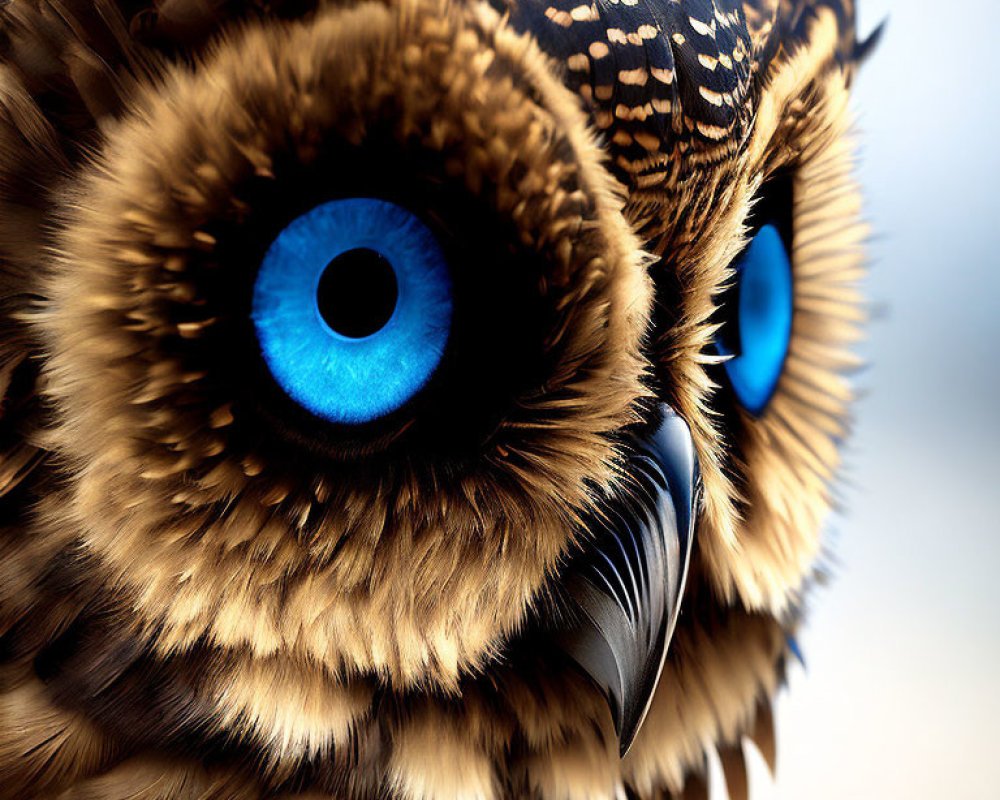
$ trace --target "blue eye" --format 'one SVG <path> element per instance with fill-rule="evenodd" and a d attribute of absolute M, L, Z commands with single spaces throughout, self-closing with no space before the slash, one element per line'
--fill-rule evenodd
<path fill-rule="evenodd" d="M 450 330 L 452 314 L 452 284 L 443 253 L 433 234 L 414 214 L 390 202 L 369 198 L 350 198 L 323 203 L 293 221 L 273 240 L 260 266 L 253 291 L 252 318 L 264 361 L 276 381 L 293 400 L 315 415 L 335 423 L 359 425 L 397 410 L 425 386 L 443 357 Z"/>
<path fill-rule="evenodd" d="M 726 323 L 729 328 L 716 342 L 720 354 L 733 356 L 724 366 L 737 397 L 746 410 L 757 415 L 765 409 L 773 394 L 782 370 L 791 335 L 793 292 L 791 264 L 779 231 L 773 224 L 761 228 L 735 265 L 736 285 L 735 318 Z"/>

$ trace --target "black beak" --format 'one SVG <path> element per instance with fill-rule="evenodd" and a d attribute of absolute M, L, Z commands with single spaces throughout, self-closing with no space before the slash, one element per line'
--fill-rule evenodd
<path fill-rule="evenodd" d="M 608 498 L 586 523 L 583 549 L 567 565 L 563 582 L 571 612 L 555 633 L 559 645 L 597 685 L 607 698 L 619 739 L 621 756 L 628 751 L 647 713 L 676 624 L 688 571 L 700 485 L 695 449 L 687 425 L 670 407 L 662 406 L 663 420 L 648 438 L 633 437 L 627 467 L 628 480 L 617 494 Z"/>

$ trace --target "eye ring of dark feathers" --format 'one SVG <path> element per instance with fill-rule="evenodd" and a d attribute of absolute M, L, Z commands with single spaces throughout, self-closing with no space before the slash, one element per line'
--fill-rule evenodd
<path fill-rule="evenodd" d="M 86 487 L 72 487 L 80 502 L 103 502 L 89 539 L 114 569 L 157 588 L 145 593 L 139 633 L 165 649 L 192 636 L 185 612 L 174 600 L 178 573 L 169 566 L 193 540 L 220 552 L 182 571 L 203 570 L 214 581 L 224 559 L 243 570 L 248 529 L 266 539 L 285 531 L 281 559 L 288 562 L 282 581 L 248 599 L 228 582 L 223 603 L 240 605 L 244 616 L 280 637 L 297 635 L 294 618 L 281 619 L 280 605 L 303 585 L 335 580 L 336 601 L 325 613 L 366 616 L 367 603 L 380 603 L 380 617 L 394 622 L 374 644 L 334 646 L 320 637 L 309 643 L 310 654 L 330 669 L 375 670 L 396 680 L 453 686 L 461 669 L 478 668 L 522 619 L 530 601 L 573 539 L 573 515 L 594 502 L 592 487 L 615 480 L 617 432 L 635 421 L 647 392 L 641 348 L 651 295 L 644 254 L 620 212 L 621 202 L 575 100 L 525 41 L 457 7 L 445 21 L 424 13 L 399 19 L 381 5 L 332 10 L 283 27 L 249 28 L 194 70 L 177 67 L 155 88 L 139 93 L 129 117 L 109 137 L 97 163 L 84 170 L 62 210 L 58 260 L 38 322 L 50 354 L 45 392 L 74 438 L 52 443 Z M 200 302 L 199 285 L 186 271 L 221 252 L 219 219 L 254 219 L 252 208 L 232 191 L 246 179 L 281 180 L 276 153 L 289 153 L 309 168 L 333 140 L 356 147 L 381 131 L 391 135 L 398 153 L 417 147 L 431 152 L 450 189 L 460 177 L 466 191 L 493 202 L 497 216 L 515 219 L 517 247 L 539 253 L 545 294 L 557 314 L 546 327 L 549 373 L 544 384 L 520 396 L 476 460 L 439 465 L 409 453 L 400 440 L 396 458 L 332 459 L 325 451 L 256 440 L 239 452 L 230 437 L 237 409 L 231 402 L 205 403 L 200 392 L 208 364 L 189 364 L 173 349 L 179 340 L 198 341 L 220 321 Z M 205 316 L 175 321 L 135 302 L 152 294 L 190 303 Z M 224 630 L 211 619 L 206 634 L 236 645 L 267 646 L 244 630 Z M 375 563 L 408 576 L 408 591 L 379 586 Z M 146 528 L 158 551 L 137 571 L 129 566 Z M 499 554 L 517 564 L 512 581 L 491 569 Z M 472 628 L 486 604 L 498 630 Z M 428 550 L 417 573 L 406 540 Z M 481 580 L 455 582 L 457 571 L 482 571 Z M 303 48 L 318 55 L 314 63 L 295 58 Z M 399 642 L 400 629 L 411 634 L 412 650 Z M 256 259 L 262 241 L 246 242 Z"/>
<path fill-rule="evenodd" d="M 220 243 L 212 258 L 217 266 L 202 269 L 209 283 L 204 292 L 210 306 L 224 308 L 228 323 L 210 348 L 219 358 L 204 355 L 203 340 L 190 349 L 220 388 L 239 387 L 239 404 L 266 425 L 263 431 L 280 437 L 277 447 L 288 443 L 324 458 L 347 462 L 359 458 L 398 458 L 401 452 L 417 459 L 475 459 L 520 396 L 539 390 L 551 370 L 552 354 L 544 350 L 545 327 L 554 317 L 553 301 L 539 293 L 539 279 L 547 268 L 540 254 L 515 245 L 518 236 L 512 225 L 501 224 L 492 208 L 457 182 L 440 180 L 441 166 L 420 149 L 403 150 L 393 141 L 379 142 L 369 134 L 363 148 L 327 141 L 319 159 L 306 168 L 289 157 L 287 165 L 275 166 L 275 178 L 254 177 L 232 191 L 250 210 L 239 218 L 217 221 L 204 228 Z M 427 386 L 395 412 L 363 425 L 337 425 L 317 418 L 288 397 L 271 376 L 260 357 L 249 315 L 254 274 L 246 265 L 258 264 L 271 241 L 288 222 L 320 203 L 339 198 L 362 196 L 383 198 L 411 210 L 427 225 L 441 243 L 455 283 L 455 317 L 443 359 Z M 416 165 L 423 155 L 428 163 Z"/>
<path fill-rule="evenodd" d="M 757 416 L 742 408 L 720 364 L 710 364 L 707 371 L 715 387 L 718 427 L 727 443 L 720 465 L 733 486 L 734 508 L 742 522 L 741 539 L 744 560 L 767 559 L 774 573 L 795 590 L 789 596 L 801 596 L 826 567 L 818 532 L 833 505 L 841 444 L 851 429 L 851 373 L 864 363 L 851 349 L 861 338 L 868 311 L 859 285 L 865 276 L 867 259 L 865 248 L 869 230 L 862 213 L 862 194 L 853 174 L 856 155 L 850 114 L 825 95 L 829 88 L 813 84 L 805 90 L 814 106 L 812 113 L 790 113 L 781 132 L 790 145 L 770 163 L 745 221 L 749 235 L 768 218 L 777 218 L 792 269 L 793 313 L 788 349 L 774 393 L 763 412 Z M 792 496 L 810 499 L 790 505 L 784 498 Z M 724 320 L 725 309 L 717 309 L 716 322 Z M 718 298 L 725 300 L 725 283 Z"/>
<path fill-rule="evenodd" d="M 317 455 L 339 461 L 377 457 L 392 444 L 428 449 L 419 455 L 440 456 L 459 444 L 470 458 L 480 454 L 501 418 L 510 416 L 519 398 L 551 390 L 544 384 L 558 365 L 559 354 L 545 345 L 565 320 L 554 319 L 560 296 L 553 284 L 568 277 L 551 276 L 545 256 L 517 241 L 540 235 L 504 222 L 485 199 L 492 191 L 472 192 L 457 180 L 440 178 L 447 170 L 447 156 L 397 142 L 389 130 L 378 130 L 379 121 L 349 122 L 366 126 L 363 147 L 348 143 L 335 127 L 326 134 L 312 161 L 303 164 L 293 152 L 274 152 L 268 176 L 249 175 L 239 182 L 198 187 L 207 198 L 225 197 L 230 206 L 202 223 L 186 219 L 182 238 L 195 226 L 207 246 L 190 248 L 184 255 L 198 297 L 194 302 L 182 290 L 171 306 L 192 319 L 177 318 L 176 325 L 191 331 L 174 338 L 184 369 L 207 374 L 218 388 L 239 387 L 236 401 L 258 414 L 284 439 Z M 351 196 L 372 196 L 390 200 L 416 213 L 438 235 L 457 284 L 456 319 L 445 357 L 430 384 L 399 411 L 364 426 L 339 426 L 316 418 L 285 396 L 267 372 L 257 352 L 249 314 L 254 270 L 275 235 L 291 220 L 320 202 Z M 601 243 L 583 229 L 596 223 L 586 200 L 573 199 L 559 210 L 565 217 L 582 219 L 571 235 L 578 263 L 597 257 Z M 254 427 L 253 438 L 280 449 L 283 444 Z M 170 179 L 178 186 L 201 179 L 183 172 Z M 220 406 L 235 399 L 221 395 L 205 401 Z M 508 308 L 517 312 L 516 325 L 501 317 Z M 201 331 L 198 320 L 208 313 L 214 323 Z M 151 237 L 174 236 L 168 223 Z M 453 379 L 458 371 L 469 385 L 466 390 Z M 555 148 L 569 150 L 563 141 Z"/>

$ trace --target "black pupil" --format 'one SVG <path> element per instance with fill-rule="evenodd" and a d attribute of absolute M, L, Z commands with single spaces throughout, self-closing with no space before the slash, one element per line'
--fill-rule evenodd
<path fill-rule="evenodd" d="M 342 253 L 330 261 L 321 276 L 317 291 L 317 303 L 321 316 L 330 328 L 341 335 L 352 338 L 361 338 L 377 332 L 388 322 L 397 304 L 398 288 L 395 272 L 390 263 L 380 252 L 367 248 L 356 248 Z"/>

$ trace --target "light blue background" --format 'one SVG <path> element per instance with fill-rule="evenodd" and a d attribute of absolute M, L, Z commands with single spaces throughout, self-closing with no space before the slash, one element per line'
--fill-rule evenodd
<path fill-rule="evenodd" d="M 953 800 L 1000 798 L 1000 477 L 1000 352 L 1000 102 L 998 46 L 1000 4 L 993 0 L 858 0 L 863 34 L 888 15 L 887 35 L 857 81 L 854 101 L 861 144 L 860 175 L 875 236 L 869 294 L 881 312 L 862 351 L 873 366 L 856 381 L 866 396 L 857 407 L 857 428 L 849 449 L 843 494 L 846 510 L 832 521 L 829 540 L 839 562 L 832 586 L 813 595 L 810 626 L 802 641 L 808 669 L 793 669 L 790 688 L 778 704 L 778 783 L 773 786 L 755 752 L 751 797 L 757 800 L 852 800 L 856 798 L 937 798 Z"/>

